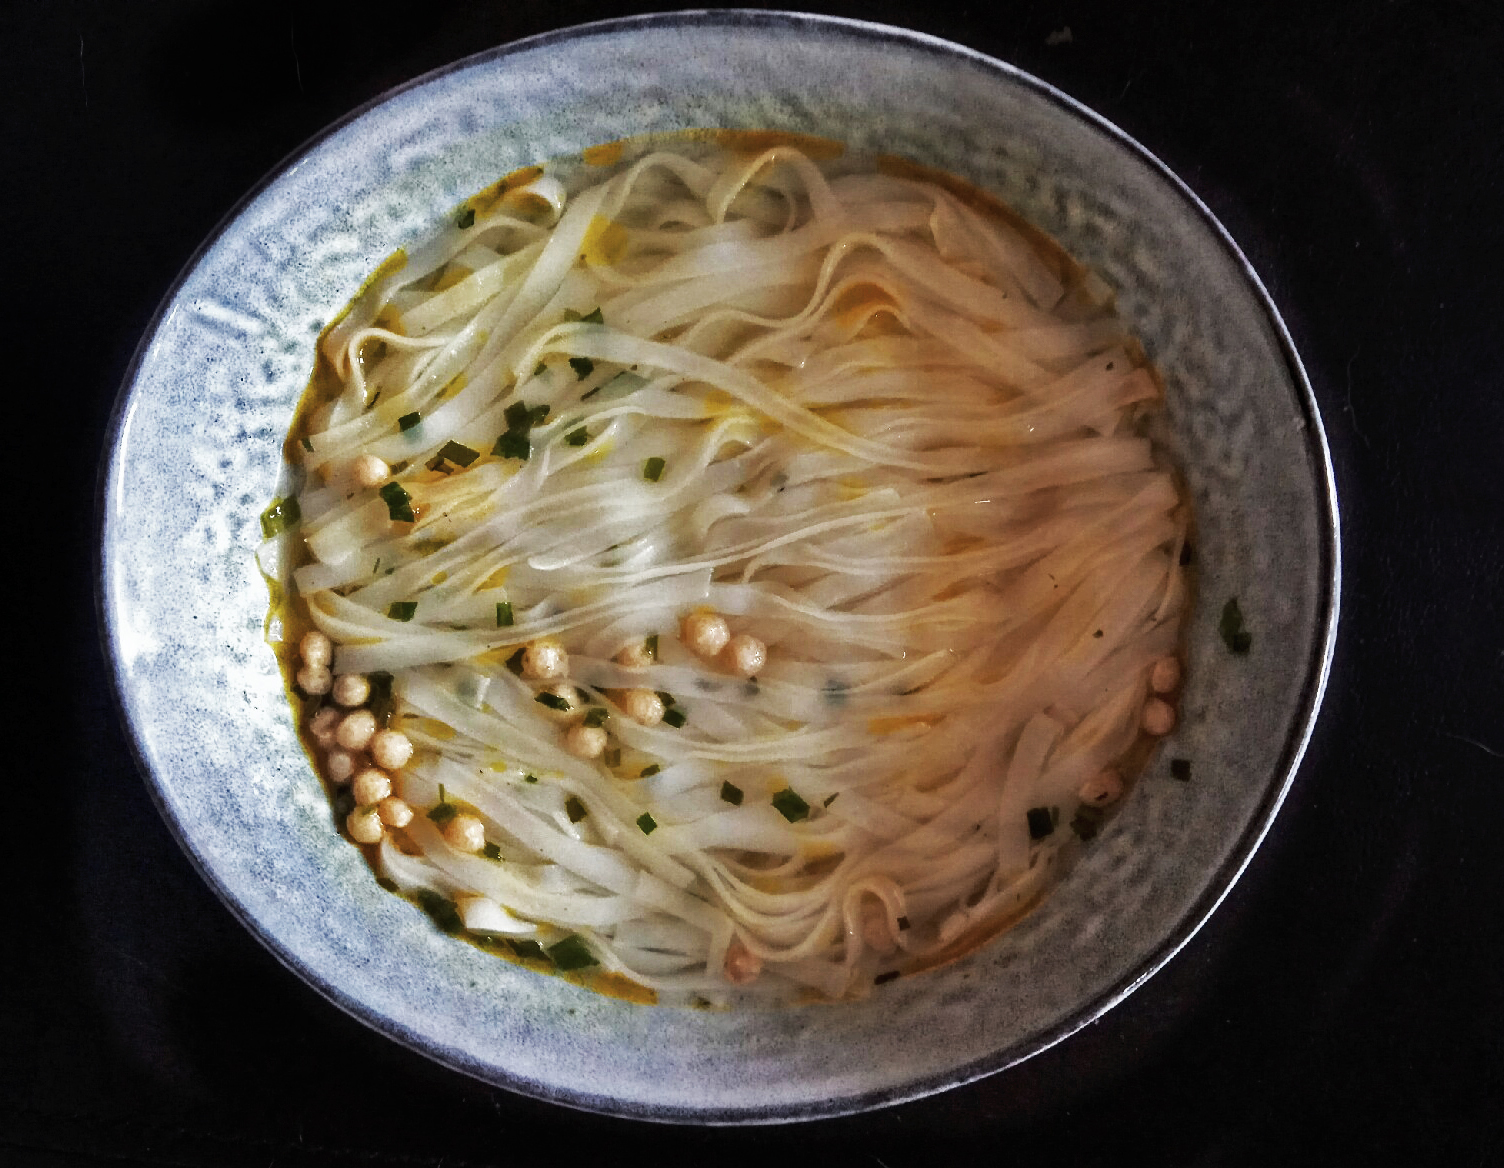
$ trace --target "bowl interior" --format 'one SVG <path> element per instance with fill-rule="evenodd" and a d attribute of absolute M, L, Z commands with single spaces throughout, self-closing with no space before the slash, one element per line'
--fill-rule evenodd
<path fill-rule="evenodd" d="M 737 1122 L 837 1114 L 925 1094 L 1009 1065 L 1049 1045 L 1104 1011 L 1183 945 L 1240 872 L 1283 798 L 1316 712 L 1335 625 L 1335 506 L 1318 416 L 1281 322 L 1249 268 L 1205 208 L 1139 147 L 1047 86 L 967 50 L 896 30 L 819 18 L 723 13 L 650 18 L 568 30 L 473 58 L 389 95 L 320 137 L 254 191 L 192 262 L 165 304 L 123 390 L 103 502 L 102 605 L 123 708 L 161 811 L 214 889 L 282 960 L 337 1004 L 400 1041 L 471 1074 L 542 1098 L 642 1118 Z M 633 134 L 705 126 L 774 128 L 821 135 L 947 169 L 1001 196 L 1105 277 L 1167 383 L 1169 438 L 1195 501 L 1198 599 L 1191 622 L 1182 721 L 1116 818 L 1042 908 L 995 942 L 953 966 L 883 986 L 863 1003 L 737 1014 L 640 1008 L 527 972 L 440 935 L 414 907 L 381 891 L 335 827 L 326 798 L 294 736 L 275 661 L 262 636 L 268 594 L 255 564 L 259 512 L 276 491 L 281 441 L 310 369 L 315 335 L 384 256 L 419 237 L 453 204 L 511 169 Z M 1216 629 L 1222 604 L 1236 596 L 1255 639 L 1249 656 L 1231 656 Z M 1168 777 L 1171 757 L 1193 761 L 1190 783 Z"/>

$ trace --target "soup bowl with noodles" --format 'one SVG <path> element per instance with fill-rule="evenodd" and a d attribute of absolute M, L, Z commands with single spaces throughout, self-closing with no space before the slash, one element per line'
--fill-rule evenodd
<path fill-rule="evenodd" d="M 1231 240 L 1193 195 L 1139 146 L 1044 84 L 959 47 L 877 26 L 784 14 L 717 13 L 613 21 L 505 47 L 421 79 L 345 119 L 255 190 L 190 264 L 140 351 L 122 396 L 104 504 L 102 598 L 124 714 L 162 813 L 210 884 L 274 953 L 340 1007 L 447 1065 L 527 1094 L 610 1113 L 687 1122 L 753 1122 L 839 1114 L 927 1094 L 1012 1065 L 1087 1024 L 1170 958 L 1217 905 L 1264 835 L 1294 774 L 1321 697 L 1335 624 L 1336 512 L 1319 416 L 1277 313 Z"/>

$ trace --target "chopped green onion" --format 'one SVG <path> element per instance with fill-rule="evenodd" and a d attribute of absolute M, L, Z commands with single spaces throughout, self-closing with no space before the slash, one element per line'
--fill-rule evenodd
<path fill-rule="evenodd" d="M 561 941 L 547 948 L 546 952 L 560 971 L 569 971 L 599 964 L 580 937 L 572 934 Z"/>
<path fill-rule="evenodd" d="M 577 823 L 586 817 L 588 813 L 582 802 L 576 796 L 569 796 L 565 803 L 566 813 L 571 823 Z"/>
<path fill-rule="evenodd" d="M 493 842 L 488 842 L 483 846 L 481 854 L 487 859 L 496 862 L 500 862 L 502 857 L 499 845 Z"/>
<path fill-rule="evenodd" d="M 538 693 L 535 697 L 535 701 L 557 711 L 563 712 L 572 709 L 571 704 L 566 698 L 548 691 Z"/>
<path fill-rule="evenodd" d="M 422 419 L 420 412 L 415 411 L 404 415 L 398 419 L 399 429 L 404 432 L 410 430 L 419 425 Z"/>
<path fill-rule="evenodd" d="M 651 764 L 640 771 L 639 778 L 647 778 L 660 772 L 662 768 L 660 764 Z"/>
<path fill-rule="evenodd" d="M 497 457 L 512 458 L 527 461 L 531 453 L 531 443 L 526 432 L 508 430 L 499 436 L 492 450 L 492 454 Z"/>
<path fill-rule="evenodd" d="M 411 506 L 411 496 L 398 482 L 388 482 L 380 488 L 379 495 L 387 504 L 390 518 L 394 521 L 413 522 L 415 518 Z"/>
<path fill-rule="evenodd" d="M 683 711 L 676 708 L 671 708 L 664 713 L 663 718 L 663 723 L 674 728 L 681 728 L 687 723 L 687 718 Z"/>
<path fill-rule="evenodd" d="M 874 979 L 874 985 L 882 985 L 896 979 L 900 976 L 900 971 L 895 970 L 891 970 L 878 974 Z"/>
<path fill-rule="evenodd" d="M 284 499 L 277 499 L 259 516 L 264 538 L 269 539 L 281 533 L 299 522 L 301 518 L 300 506 L 295 496 Z"/>
<path fill-rule="evenodd" d="M 463 931 L 463 922 L 453 901 L 429 889 L 420 889 L 416 894 L 418 904 L 440 929 L 447 933 L 458 933 Z"/>
<path fill-rule="evenodd" d="M 473 208 L 466 206 L 457 215 L 455 221 L 456 226 L 460 229 L 467 229 L 474 225 L 475 219 L 475 212 Z"/>
<path fill-rule="evenodd" d="M 605 723 L 609 715 L 609 711 L 602 707 L 595 707 L 588 711 L 583 720 L 583 725 L 587 727 L 599 727 Z"/>
<path fill-rule="evenodd" d="M 388 618 L 401 622 L 408 622 L 412 620 L 418 606 L 416 601 L 395 601 L 390 604 L 387 611 Z"/>
<path fill-rule="evenodd" d="M 589 376 L 594 370 L 594 363 L 591 359 L 584 357 L 573 357 L 568 359 L 568 363 L 575 372 L 578 380 L 582 380 Z"/>
<path fill-rule="evenodd" d="M 665 459 L 655 456 L 646 460 L 643 469 L 643 478 L 649 481 L 656 482 L 660 480 L 666 465 Z"/>
<path fill-rule="evenodd" d="M 784 788 L 772 796 L 772 804 L 786 820 L 792 823 L 807 819 L 810 811 L 808 803 L 790 788 Z"/>
<path fill-rule="evenodd" d="M 1104 636 L 1104 632 L 1102 629 L 1098 629 L 1093 632 L 1093 637 L 1099 639 Z"/>
<path fill-rule="evenodd" d="M 655 691 L 656 695 L 664 705 L 666 707 L 672 707 L 676 705 L 676 700 L 671 693 L 664 691 Z M 656 641 L 653 651 L 656 658 Z"/>
<path fill-rule="evenodd" d="M 387 877 L 382 876 L 376 879 L 378 886 L 389 892 L 396 893 L 400 892 L 400 889 L 396 882 Z"/>
<path fill-rule="evenodd" d="M 658 825 L 650 813 L 644 812 L 635 821 L 637 825 L 643 833 L 649 835 L 656 830 Z"/>
<path fill-rule="evenodd" d="M 540 361 L 533 372 L 533 377 L 538 377 L 542 375 L 546 372 L 548 367 L 546 362 Z"/>
<path fill-rule="evenodd" d="M 655 660 L 658 659 L 659 639 L 659 635 L 655 633 L 647 637 L 644 644 L 648 655 Z"/>
<path fill-rule="evenodd" d="M 1251 648 L 1252 636 L 1244 627 L 1244 619 L 1236 598 L 1228 600 L 1222 611 L 1219 623 L 1219 631 L 1229 650 L 1236 655 L 1247 655 Z"/>
<path fill-rule="evenodd" d="M 1031 840 L 1041 840 L 1054 832 L 1054 822 L 1049 809 L 1045 807 L 1036 807 L 1028 810 L 1026 814 L 1029 832 Z"/>
<path fill-rule="evenodd" d="M 823 802 L 823 806 L 827 808 L 839 797 L 839 791 L 827 797 Z"/>
<path fill-rule="evenodd" d="M 514 615 L 511 601 L 496 602 L 495 609 L 495 621 L 496 627 L 506 627 L 514 625 Z"/>
<path fill-rule="evenodd" d="M 438 469 L 437 463 L 450 462 L 462 467 L 469 467 L 479 456 L 479 452 L 463 444 L 450 440 L 443 446 L 433 460 L 428 463 L 429 469 Z"/>
<path fill-rule="evenodd" d="M 598 306 L 589 313 L 579 318 L 579 323 L 604 324 L 601 308 Z"/>
<path fill-rule="evenodd" d="M 536 940 L 520 940 L 509 938 L 505 942 L 516 956 L 523 958 L 536 958 L 541 959 L 545 957 L 544 949 Z"/>
<path fill-rule="evenodd" d="M 728 781 L 724 781 L 720 790 L 720 799 L 734 806 L 739 806 L 743 803 L 744 795 L 743 790 Z"/>
<path fill-rule="evenodd" d="M 314 448 L 310 438 L 305 434 L 301 439 L 301 443 L 304 449 L 309 452 L 313 452 Z"/>
<path fill-rule="evenodd" d="M 387 727 L 395 707 L 393 692 L 393 675 L 386 671 L 376 671 L 367 675 L 371 693 L 366 704 L 375 717 L 379 727 Z"/>
<path fill-rule="evenodd" d="M 445 802 L 440 802 L 427 812 L 427 817 L 435 824 L 441 826 L 453 819 L 458 813 L 457 808 L 452 804 Z"/>
<path fill-rule="evenodd" d="M 525 648 L 518 648 L 505 662 L 506 667 L 516 675 L 520 676 L 523 668 L 523 661 L 525 654 Z"/>
<path fill-rule="evenodd" d="M 1100 809 L 1083 803 L 1078 808 L 1070 826 L 1073 832 L 1084 842 L 1088 842 L 1096 837 L 1105 818 L 1105 813 Z"/>
<path fill-rule="evenodd" d="M 1191 777 L 1191 761 L 1183 758 L 1175 758 L 1170 761 L 1170 773 L 1172 777 L 1181 782 L 1189 782 Z"/>
<path fill-rule="evenodd" d="M 567 445 L 575 447 L 584 446 L 589 441 L 589 436 L 586 427 L 582 426 L 570 432 L 566 435 L 564 440 Z"/>
<path fill-rule="evenodd" d="M 537 776 L 527 772 L 524 776 L 524 782 L 535 784 L 539 781 Z"/>

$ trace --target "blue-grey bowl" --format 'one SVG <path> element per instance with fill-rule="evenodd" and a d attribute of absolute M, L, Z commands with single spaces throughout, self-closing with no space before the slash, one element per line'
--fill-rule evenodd
<path fill-rule="evenodd" d="M 1332 473 L 1314 400 L 1284 326 L 1255 273 L 1207 208 L 1150 153 L 1064 94 L 1006 65 L 942 40 L 881 26 L 804 15 L 721 11 L 654 16 L 569 29 L 484 53 L 403 86 L 333 126 L 256 187 L 191 260 L 143 341 L 121 393 L 102 499 L 101 605 L 122 708 L 155 800 L 188 854 L 229 907 L 290 968 L 343 1009 L 399 1041 L 461 1071 L 539 1098 L 644 1119 L 731 1124 L 845 1114 L 927 1094 L 1006 1068 L 1065 1038 L 1129 994 L 1188 941 L 1248 863 L 1291 784 L 1322 695 L 1336 626 L 1338 547 Z M 446 209 L 507 171 L 626 135 L 701 126 L 774 128 L 822 135 L 950 170 L 1001 196 L 1105 277 L 1168 385 L 1168 439 L 1195 499 L 1199 598 L 1191 624 L 1181 724 L 1100 838 L 1038 911 L 964 961 L 880 987 L 866 1002 L 736 1014 L 633 1006 L 518 968 L 440 934 L 415 907 L 378 889 L 355 848 L 339 838 L 326 797 L 296 739 L 275 660 L 262 635 L 268 595 L 255 563 L 259 515 L 279 482 L 281 441 L 311 366 L 315 334 L 385 255 L 423 235 Z M 1254 637 L 1248 656 L 1230 655 L 1216 628 L 1222 603 L 1236 596 Z M 1194 760 L 1189 783 L 1168 776 L 1170 756 Z"/>

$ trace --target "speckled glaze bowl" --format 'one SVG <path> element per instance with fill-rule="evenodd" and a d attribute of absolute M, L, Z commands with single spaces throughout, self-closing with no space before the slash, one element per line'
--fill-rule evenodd
<path fill-rule="evenodd" d="M 142 344 L 121 394 L 102 497 L 101 606 L 122 708 L 153 795 L 184 848 L 223 900 L 286 965 L 351 1015 L 449 1066 L 529 1095 L 608 1113 L 675 1122 L 762 1122 L 843 1114 L 924 1095 L 1006 1068 L 1063 1039 L 1121 1000 L 1182 947 L 1230 888 L 1269 827 L 1295 772 L 1323 691 L 1336 623 L 1336 511 L 1330 467 L 1313 398 L 1284 327 L 1252 269 L 1208 210 L 1156 159 L 1090 111 L 1021 72 L 952 44 L 890 28 L 793 14 L 713 12 L 650 17 L 570 29 L 485 53 L 402 87 L 329 129 L 254 190 L 190 262 Z M 273 654 L 262 638 L 268 593 L 255 565 L 259 513 L 276 492 L 282 439 L 312 363 L 314 337 L 385 255 L 423 235 L 446 209 L 509 170 L 631 134 L 700 126 L 775 128 L 829 136 L 952 171 L 1000 195 L 1104 276 L 1167 382 L 1169 437 L 1195 499 L 1200 598 L 1191 624 L 1182 723 L 1103 834 L 1041 909 L 959 964 L 880 987 L 863 1003 L 722 1014 L 634 1006 L 523 970 L 440 934 L 415 907 L 378 889 L 354 847 L 339 838 L 326 797 L 296 739 Z M 1234 657 L 1217 634 L 1220 607 L 1236 595 L 1253 636 L 1252 653 Z M 1170 757 L 1193 760 L 1189 783 L 1169 776 Z"/>

